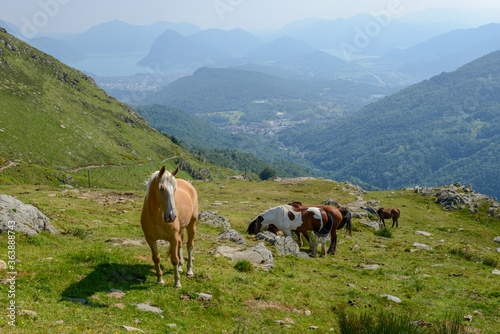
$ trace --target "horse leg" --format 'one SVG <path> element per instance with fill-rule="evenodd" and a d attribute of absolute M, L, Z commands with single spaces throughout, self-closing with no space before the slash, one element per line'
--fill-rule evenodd
<path fill-rule="evenodd" d="M 182 273 L 183 271 L 184 258 L 183 257 L 183 248 L 182 250 L 183 242 L 183 238 L 181 238 L 181 240 L 178 245 L 178 249 L 177 249 L 179 261 L 178 265 L 178 269 L 179 273 Z"/>
<path fill-rule="evenodd" d="M 335 255 L 336 251 L 337 243 L 337 238 L 336 229 L 335 231 L 332 227 L 332 230 L 330 234 L 331 238 L 331 242 L 330 246 L 328 250 L 328 254 Z"/>
<path fill-rule="evenodd" d="M 162 285 L 165 284 L 165 283 L 162 276 L 163 275 L 160 264 L 161 257 L 158 251 L 157 242 L 156 240 L 152 240 L 146 239 L 147 242 L 151 249 L 152 253 L 152 258 L 155 265 L 155 269 L 157 277 L 157 283 Z"/>
<path fill-rule="evenodd" d="M 303 244 L 300 233 L 299 231 L 295 230 L 295 234 L 296 232 L 298 242 L 297 242 L 299 247 L 302 247 L 303 245 Z"/>
<path fill-rule="evenodd" d="M 187 244 L 188 254 L 187 275 L 188 276 L 192 276 L 194 275 L 193 270 L 193 260 L 192 253 L 194 245 L 194 239 L 196 232 L 196 225 L 197 219 L 193 219 L 191 223 L 189 224 L 187 228 L 188 238 Z"/>
<path fill-rule="evenodd" d="M 321 249 L 321 257 L 325 257 L 326 255 L 326 237 L 321 237 L 322 248 Z"/>
<path fill-rule="evenodd" d="M 386 221 L 382 218 L 381 217 L 382 226 L 385 227 L 386 227 L 385 222 Z"/>
<path fill-rule="evenodd" d="M 312 245 L 311 254 L 312 257 L 316 257 L 317 255 L 317 248 L 319 243 L 319 239 L 320 239 L 315 233 L 314 238 L 314 240 Z"/>
<path fill-rule="evenodd" d="M 178 251 L 179 245 L 181 242 L 181 238 L 174 231 L 174 235 L 170 238 L 169 243 L 170 241 L 170 248 L 169 252 L 170 254 L 170 258 L 174 271 L 174 287 L 179 288 L 181 288 L 180 279 L 179 266 L 178 268 L 179 262 Z"/>

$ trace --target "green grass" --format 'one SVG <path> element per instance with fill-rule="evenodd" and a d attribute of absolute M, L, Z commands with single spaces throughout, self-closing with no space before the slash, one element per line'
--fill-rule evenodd
<path fill-rule="evenodd" d="M 405 207 L 398 229 L 390 229 L 393 238 L 379 238 L 368 228 L 354 222 L 356 230 L 351 238 L 340 231 L 337 255 L 305 259 L 278 255 L 275 249 L 268 245 L 275 255 L 274 267 L 269 271 L 238 272 L 235 268 L 236 263 L 222 257 L 216 257 L 210 252 L 222 244 L 233 245 L 230 241 L 216 241 L 219 229 L 200 224 L 197 229 L 194 252 L 194 278 L 181 277 L 182 289 L 173 288 L 172 268 L 167 260 L 162 261 L 166 286 L 157 285 L 149 246 L 115 246 L 106 240 L 113 238 L 144 240 L 139 221 L 144 190 L 81 189 L 65 191 L 48 185 L 0 185 L 0 193 L 10 194 L 27 203 L 35 205 L 51 218 L 53 224 L 61 233 L 58 237 L 45 233 L 32 237 L 18 235 L 16 239 L 17 265 L 16 302 L 19 307 L 39 313 L 36 317 L 19 315 L 14 333 L 92 332 L 97 333 L 123 333 L 122 325 L 134 326 L 150 333 L 219 333 L 225 330 L 229 333 L 302 333 L 310 331 L 309 326 L 318 326 L 318 333 L 339 332 L 341 317 L 339 310 L 345 307 L 350 320 L 350 311 L 365 312 L 372 319 L 378 319 L 379 312 L 387 312 L 399 321 L 408 315 L 412 322 L 421 319 L 438 327 L 448 317 L 447 313 L 471 314 L 478 310 L 482 315 L 474 317 L 471 323 L 459 321 L 466 329 L 490 333 L 499 332 L 500 302 L 497 290 L 498 276 L 491 274 L 492 267 L 450 254 L 451 249 L 467 247 L 474 249 L 481 258 L 500 259 L 492 239 L 500 234 L 499 220 L 487 220 L 466 212 L 447 212 L 437 205 L 409 191 L 371 192 L 364 198 L 380 200 L 385 207 Z M 296 200 L 309 204 L 319 203 L 329 197 L 345 204 L 354 200 L 354 196 L 344 193 L 340 184 L 324 181 L 307 181 L 290 184 L 273 182 L 246 182 L 238 180 L 193 183 L 199 194 L 200 210 L 217 211 L 228 218 L 233 228 L 240 232 L 250 244 L 256 242 L 244 232 L 248 223 L 259 213 L 273 206 Z M 164 318 L 152 313 L 138 311 L 134 304 L 147 302 L 164 310 Z M 404 252 L 415 242 L 425 243 L 433 247 L 433 251 Z M 0 328 L 7 332 L 11 330 L 5 319 L 4 297 L 0 302 Z M 396 304 L 379 295 L 388 294 L 401 298 L 402 304 Z M 111 289 L 122 290 L 126 295 L 118 299 L 108 295 Z M 198 300 L 198 293 L 210 293 L 213 297 L 210 302 Z M 288 329 L 276 322 L 290 317 L 294 322 Z M 379 270 L 362 270 L 358 265 L 379 264 Z M 0 240 L 0 254 L 6 254 L 7 242 L 3 236 Z M 432 238 L 414 234 L 415 229 L 432 233 Z M 0 295 L 5 296 L 9 286 L 0 284 Z M 83 298 L 88 302 L 83 305 L 67 298 Z M 166 247 L 160 246 L 161 255 L 166 256 Z M 223 205 L 213 206 L 214 201 L 220 201 Z M 176 327 L 167 327 L 174 322 Z"/>

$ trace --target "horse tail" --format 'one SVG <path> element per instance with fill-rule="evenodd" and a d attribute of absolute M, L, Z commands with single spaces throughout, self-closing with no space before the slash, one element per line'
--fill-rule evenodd
<path fill-rule="evenodd" d="M 340 224 L 337 229 L 345 228 L 349 233 L 349 235 L 352 235 L 352 214 L 350 210 L 348 208 L 344 207 L 340 207 L 339 209 L 340 209 L 342 216 L 342 220 Z"/>
<path fill-rule="evenodd" d="M 333 219 L 330 213 L 325 212 L 327 216 L 327 222 L 323 227 L 323 228 L 318 231 L 314 231 L 314 232 L 317 236 L 321 238 L 325 238 L 328 237 L 333 227 Z"/>

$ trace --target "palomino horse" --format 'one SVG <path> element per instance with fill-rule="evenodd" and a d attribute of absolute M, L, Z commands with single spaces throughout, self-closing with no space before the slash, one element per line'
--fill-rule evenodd
<path fill-rule="evenodd" d="M 315 236 L 315 240 L 314 244 L 310 243 L 312 256 L 316 256 L 318 243 L 321 239 L 322 245 L 322 250 L 321 254 L 323 257 L 326 253 L 325 239 L 328 236 L 333 225 L 333 221 L 331 216 L 323 210 L 318 208 L 298 208 L 288 205 L 282 205 L 270 209 L 256 217 L 248 226 L 247 233 L 256 234 L 260 232 L 261 228 L 267 228 L 271 225 L 285 233 L 285 235 L 292 237 L 292 231 L 305 232 L 313 229 Z"/>
<path fill-rule="evenodd" d="M 330 214 L 333 220 L 333 226 L 330 233 L 331 239 L 331 243 L 327 253 L 334 255 L 336 251 L 337 243 L 337 235 L 336 231 L 344 227 L 349 233 L 349 235 L 352 235 L 352 216 L 350 211 L 348 208 L 340 207 L 336 207 L 328 205 L 324 205 L 310 206 L 304 205 L 300 202 L 296 201 L 289 204 L 295 207 L 306 208 L 319 208 Z M 310 245 L 309 235 L 307 233 L 303 233 L 303 234 Z M 302 242 L 298 233 L 299 239 L 299 246 Z"/>
<path fill-rule="evenodd" d="M 198 215 L 198 199 L 196 190 L 188 181 L 174 178 L 179 170 L 178 166 L 173 172 L 166 171 L 164 165 L 160 171 L 156 171 L 150 178 L 141 216 L 141 224 L 147 242 L 151 249 L 157 277 L 157 283 L 164 284 L 163 275 L 160 265 L 160 257 L 157 245 L 157 240 L 169 240 L 170 246 L 168 254 L 174 269 L 174 286 L 180 288 L 180 274 L 183 264 L 182 247 L 184 236 L 184 230 L 187 229 L 188 237 L 187 243 L 188 255 L 187 276 L 193 276 L 192 253 Z"/>
<path fill-rule="evenodd" d="M 392 209 L 394 208 L 388 209 L 381 208 L 377 210 L 377 213 L 380 218 L 382 222 L 382 224 L 385 228 L 385 223 L 384 219 L 388 219 L 392 218 L 393 222 L 392 226 L 393 228 L 396 223 L 396 229 L 398 226 L 398 220 L 400 216 L 400 210 L 398 209 Z"/>

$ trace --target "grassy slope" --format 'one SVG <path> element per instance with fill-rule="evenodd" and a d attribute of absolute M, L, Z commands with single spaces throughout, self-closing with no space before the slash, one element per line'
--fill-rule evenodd
<path fill-rule="evenodd" d="M 240 273 L 233 268 L 235 263 L 209 253 L 221 244 L 234 245 L 229 242 L 219 242 L 214 239 L 220 230 L 199 224 L 194 250 L 196 279 L 181 278 L 183 289 L 172 288 L 172 271 L 168 261 L 162 262 L 167 286 L 157 286 L 148 246 L 117 247 L 105 242 L 109 237 L 143 239 L 139 221 L 144 190 L 124 192 L 108 190 L 87 190 L 61 192 L 52 187 L 16 186 L 0 186 L 0 192 L 15 195 L 24 202 L 33 203 L 49 216 L 57 229 L 63 233 L 59 236 L 44 234 L 30 238 L 17 235 L 18 273 L 16 302 L 21 308 L 36 311 L 37 317 L 19 316 L 15 333 L 87 332 L 108 333 L 123 332 L 122 325 L 137 327 L 149 333 L 213 333 L 236 330 L 238 321 L 246 326 L 246 333 L 305 333 L 310 325 L 319 326 L 318 333 L 327 333 L 336 328 L 337 311 L 346 306 L 349 311 L 387 311 L 397 314 L 410 313 L 412 320 L 422 319 L 431 322 L 444 317 L 447 312 L 458 312 L 461 316 L 479 310 L 483 315 L 474 317 L 469 326 L 487 333 L 497 333 L 500 329 L 500 306 L 497 276 L 492 274 L 493 267 L 468 261 L 449 252 L 452 248 L 464 248 L 481 257 L 487 257 L 500 262 L 500 256 L 492 239 L 500 234 L 500 221 L 484 218 L 484 213 L 473 215 L 467 212 L 446 212 L 431 199 L 404 190 L 368 193 L 364 199 L 378 199 L 384 207 L 399 207 L 402 213 L 399 229 L 392 229 L 393 239 L 376 237 L 371 230 L 355 223 L 356 230 L 351 239 L 341 233 L 337 255 L 324 258 L 306 259 L 275 255 L 275 267 L 268 273 L 258 270 L 251 273 Z M 252 183 L 236 180 L 195 183 L 200 199 L 200 210 L 217 210 L 231 221 L 232 227 L 244 235 L 248 243 L 255 243 L 244 232 L 249 221 L 266 208 L 294 200 L 312 204 L 331 198 L 343 203 L 353 201 L 355 197 L 341 191 L 341 185 L 324 181 L 306 181 L 290 184 L 270 182 Z M 138 311 L 132 304 L 146 302 L 164 309 L 164 318 L 152 313 Z M 432 247 L 432 251 L 410 251 L 414 242 L 424 243 Z M 275 322 L 286 317 L 294 319 L 291 329 L 285 329 Z M 204 302 L 194 299 L 199 292 L 213 294 L 212 302 Z M 403 299 L 402 304 L 395 304 L 379 296 L 388 293 Z M 118 300 L 108 295 L 111 288 L 122 290 L 127 294 Z M 362 271 L 357 265 L 378 264 L 382 267 L 375 271 Z M 70 302 L 65 297 L 85 298 L 89 301 L 86 305 Z M 10 330 L 5 321 L 5 311 L 1 311 L 0 329 Z M 7 243 L 5 238 L 0 238 L 0 254 L 5 254 Z M 416 229 L 432 233 L 432 237 L 414 235 Z M 7 294 L 7 285 L 0 285 L 0 295 Z M 216 200 L 228 203 L 217 207 L 211 205 Z M 305 315 L 304 310 L 311 310 L 312 316 Z M 174 322 L 178 327 L 167 327 Z M 347 306 L 351 300 L 356 306 Z M 167 248 L 161 247 L 162 255 Z"/>
<path fill-rule="evenodd" d="M 187 153 L 155 130 L 149 127 L 144 119 L 131 108 L 108 95 L 97 86 L 92 79 L 82 73 L 64 65 L 52 57 L 7 34 L 0 31 L 0 165 L 4 165 L 10 161 L 17 161 L 19 166 L 6 169 L 0 176 L 1 182 L 51 183 L 66 179 L 68 174 L 75 178 L 77 184 L 84 184 L 86 177 L 83 171 L 79 173 L 70 173 L 79 166 L 98 165 L 125 166 L 123 170 L 126 174 L 119 178 L 118 173 L 102 170 L 93 172 L 94 184 L 105 186 L 135 187 L 148 175 L 148 171 L 153 171 L 167 158 L 181 155 L 194 165 L 202 165 Z M 225 172 L 213 169 L 214 177 Z M 167 162 L 172 167 L 177 160 L 172 159 Z"/>

